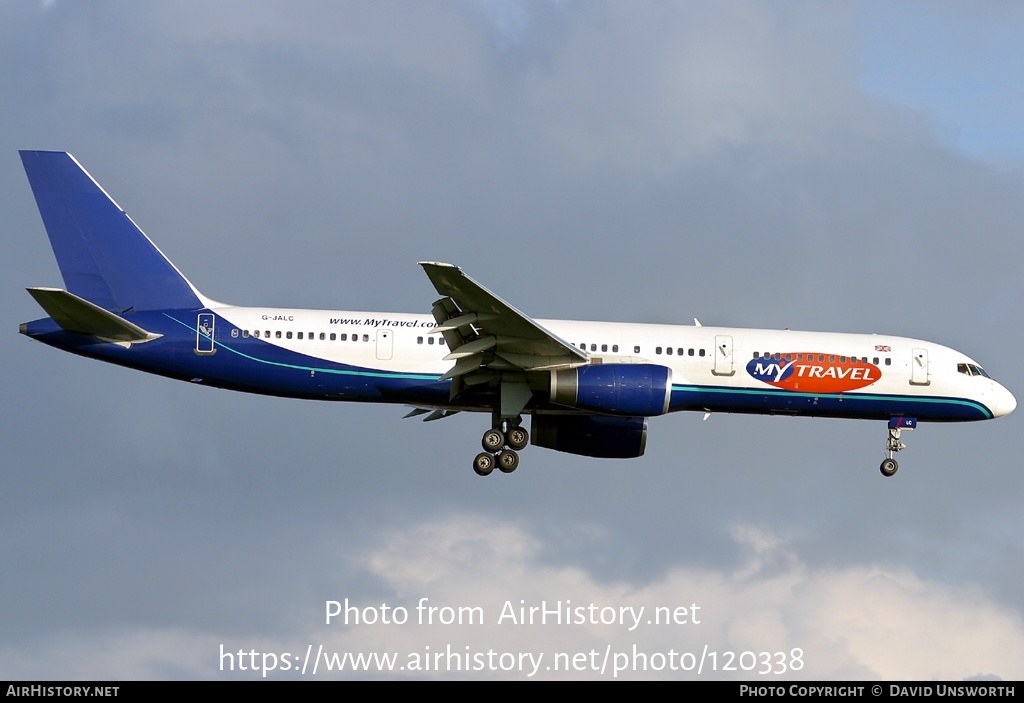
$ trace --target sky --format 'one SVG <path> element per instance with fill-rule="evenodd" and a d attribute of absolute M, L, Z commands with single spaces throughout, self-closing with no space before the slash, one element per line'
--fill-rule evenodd
<path fill-rule="evenodd" d="M 24 288 L 62 284 L 16 150 L 69 150 L 203 293 L 231 304 L 426 313 L 437 296 L 416 261 L 450 261 L 533 317 L 885 333 L 925 339 L 964 351 L 1020 397 L 1024 373 L 1012 358 L 1024 344 L 1020 306 L 1024 188 L 1023 8 L 1016 3 L 888 2 L 661 2 L 462 0 L 309 3 L 17 0 L 0 4 L 0 233 L 3 243 L 3 486 L 0 501 L 0 679 L 299 679 L 306 651 L 334 653 L 347 668 L 317 671 L 315 678 L 540 679 L 1019 679 L 1024 677 L 1024 488 L 1019 453 L 1020 413 L 993 422 L 918 427 L 891 480 L 878 474 L 887 431 L 881 422 L 696 414 L 653 418 L 644 458 L 600 461 L 528 447 L 515 474 L 478 478 L 470 467 L 488 418 L 464 413 L 436 423 L 402 420 L 403 406 L 316 403 L 200 388 L 61 353 L 17 334 L 17 324 L 43 316 Z M 519 606 L 581 609 L 583 622 L 522 624 Z"/>

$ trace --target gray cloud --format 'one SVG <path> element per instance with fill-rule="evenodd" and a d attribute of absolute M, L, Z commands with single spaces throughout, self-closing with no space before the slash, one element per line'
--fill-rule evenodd
<path fill-rule="evenodd" d="M 279 648 L 309 638 L 324 598 L 393 599 L 436 585 L 438 597 L 502 599 L 529 585 L 539 598 L 578 588 L 620 604 L 640 592 L 656 602 L 689 592 L 719 618 L 715 647 L 806 647 L 816 676 L 889 677 L 1020 676 L 1015 664 L 982 642 L 1006 642 L 1003 652 L 1020 653 L 1022 494 L 1014 416 L 995 423 L 918 429 L 892 482 L 876 475 L 885 436 L 881 423 L 699 415 L 653 419 L 647 457 L 629 462 L 588 460 L 530 449 L 516 475 L 478 481 L 468 466 L 485 422 L 465 414 L 434 424 L 400 420 L 401 408 L 316 404 L 209 391 L 60 354 L 14 334 L 13 324 L 41 315 L 22 288 L 61 283 L 14 150 L 67 147 L 205 294 L 233 303 L 345 309 L 426 310 L 436 296 L 414 261 L 451 260 L 532 316 L 580 318 L 887 332 L 932 339 L 972 354 L 1012 390 L 1024 388 L 1012 351 L 1019 347 L 1021 174 L 949 150 L 926 114 L 864 94 L 857 74 L 871 21 L 850 5 L 727 3 L 627 7 L 612 3 L 324 3 L 300 12 L 276 3 L 21 3 L 0 9 L 0 131 L 6 255 L 0 263 L 11 320 L 3 340 L 5 463 L 0 554 L 4 560 L 3 675 L 10 677 L 214 677 L 216 642 Z M 400 630 L 333 634 L 345 648 L 419 647 L 440 633 Z M 620 640 L 601 631 L 567 635 L 566 648 Z M 877 639 L 914 646 L 881 662 Z M 514 583 L 504 590 L 474 559 Z M 503 646 L 528 647 L 535 638 L 527 632 Z"/>
<path fill-rule="evenodd" d="M 991 601 L 974 587 L 952 586 L 919 577 L 904 568 L 880 564 L 815 568 L 802 561 L 791 540 L 761 528 L 738 525 L 729 530 L 744 557 L 731 569 L 678 566 L 659 578 L 640 583 L 600 580 L 579 567 L 547 564 L 538 559 L 543 541 L 517 524 L 476 514 L 457 514 L 400 531 L 384 531 L 369 544 L 337 554 L 354 572 L 368 574 L 382 585 L 376 597 L 351 598 L 348 583 L 325 595 L 320 612 L 302 611 L 303 626 L 289 633 L 258 632 L 234 636 L 214 628 L 117 628 L 93 641 L 64 636 L 38 650 L 4 652 L 7 665 L 33 679 L 51 673 L 37 662 L 58 659 L 69 662 L 69 677 L 161 678 L 182 675 L 215 678 L 238 675 L 241 664 L 251 671 L 254 660 L 237 654 L 257 650 L 257 677 L 297 678 L 292 663 L 283 664 L 281 654 L 317 651 L 397 657 L 388 665 L 376 659 L 363 670 L 339 670 L 320 660 L 323 676 L 347 678 L 380 674 L 417 678 L 592 678 L 604 668 L 605 678 L 698 678 L 697 666 L 706 667 L 702 675 L 744 680 L 759 668 L 780 679 L 961 679 L 999 670 L 1006 677 L 1020 677 L 1019 649 L 1024 645 L 1024 627 L 1016 613 Z M 601 537 L 585 527 L 578 534 L 584 542 Z"/>

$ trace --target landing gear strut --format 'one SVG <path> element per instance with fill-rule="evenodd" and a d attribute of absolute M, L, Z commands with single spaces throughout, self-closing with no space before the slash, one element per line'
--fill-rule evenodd
<path fill-rule="evenodd" d="M 519 424 L 523 418 L 517 417 L 513 419 L 504 418 L 495 426 L 484 433 L 481 442 L 484 452 L 477 455 L 474 460 L 473 465 L 474 471 L 481 476 L 488 476 L 496 466 L 502 473 L 511 473 L 518 467 L 520 460 L 517 452 L 527 446 L 529 441 L 529 432 Z"/>
<path fill-rule="evenodd" d="M 902 430 L 912 430 L 916 428 L 917 422 L 915 418 L 896 417 L 889 420 L 889 435 L 887 440 L 886 449 L 887 457 L 882 462 L 879 468 L 883 476 L 890 477 L 894 475 L 898 469 L 898 462 L 893 458 L 893 454 L 906 448 L 906 444 L 900 440 Z"/>

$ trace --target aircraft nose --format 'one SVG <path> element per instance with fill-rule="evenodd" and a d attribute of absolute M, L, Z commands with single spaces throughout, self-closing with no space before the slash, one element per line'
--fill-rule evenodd
<path fill-rule="evenodd" d="M 1004 387 L 997 384 L 995 400 L 993 411 L 995 417 L 1005 416 L 1013 412 L 1017 405 L 1015 397 Z"/>

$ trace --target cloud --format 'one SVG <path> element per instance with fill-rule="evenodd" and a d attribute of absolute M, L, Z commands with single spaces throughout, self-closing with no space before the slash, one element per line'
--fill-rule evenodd
<path fill-rule="evenodd" d="M 844 31 L 846 10 L 833 6 L 794 13 L 757 3 L 739 2 L 722 5 L 670 4 L 648 7 L 646 13 L 618 3 L 590 4 L 586 12 L 577 8 L 576 22 L 554 60 L 531 72 L 524 92 L 531 109 L 524 111 L 548 147 L 579 168 L 614 167 L 663 174 L 755 145 L 778 147 L 775 159 L 822 158 L 835 148 L 837 133 L 863 133 L 869 124 L 875 126 L 866 102 L 851 89 L 850 69 L 842 64 L 843 48 L 853 44 L 853 31 Z"/>
<path fill-rule="evenodd" d="M 14 148 L 70 148 L 203 292 L 229 302 L 352 310 L 428 310 L 435 294 L 414 261 L 453 260 L 523 310 L 536 316 L 806 328 L 900 333 L 946 343 L 976 357 L 1011 388 L 1024 387 L 1017 365 L 1021 180 L 950 152 L 921 111 L 894 108 L 856 85 L 864 31 L 850 5 L 745 2 L 629 5 L 618 3 L 313 3 L 303 13 L 276 2 L 190 2 L 5 4 L 0 79 L 9 160 L 0 177 L 11 196 L 5 279 L 19 286 L 60 282 Z M 994 423 L 923 429 L 895 481 L 877 476 L 885 423 L 689 415 L 653 419 L 647 456 L 630 462 L 598 461 L 531 449 L 516 475 L 478 482 L 468 466 L 488 418 L 464 414 L 442 423 L 401 422 L 401 408 L 301 403 L 200 389 L 64 355 L 10 333 L 1 340 L 8 369 L 4 507 L 5 609 L 0 669 L 12 677 L 219 677 L 218 650 L 282 652 L 323 644 L 328 651 L 433 652 L 446 645 L 504 652 L 692 651 L 804 653 L 802 677 L 1020 675 L 1021 615 L 1022 478 L 1011 418 Z M 520 602 L 700 610 L 701 625 L 497 625 L 500 609 Z M 324 600 L 415 608 L 423 596 L 431 605 L 480 607 L 489 620 L 474 626 L 323 626 Z M 42 315 L 28 296 L 12 287 L 9 296 L 18 321 Z M 592 671 L 544 672 L 542 676 L 593 676 Z"/>
<path fill-rule="evenodd" d="M 513 521 L 463 514 L 385 532 L 345 568 L 378 584 L 375 595 L 348 593 L 343 582 L 325 601 L 339 602 L 330 625 L 323 622 L 325 611 L 294 633 L 236 635 L 168 629 L 129 630 L 87 637 L 61 636 L 27 651 L 3 652 L 4 669 L 30 679 L 58 672 L 69 678 L 211 678 L 223 676 L 222 665 L 239 677 L 295 678 L 308 649 L 337 655 L 394 656 L 387 668 L 376 658 L 364 670 L 329 671 L 325 659 L 320 659 L 318 677 L 372 676 L 450 678 L 698 678 L 735 679 L 897 679 L 958 679 L 989 674 L 1013 680 L 1024 674 L 1018 653 L 1024 649 L 1024 624 L 1016 614 L 993 602 L 977 585 L 951 585 L 923 578 L 904 568 L 878 564 L 812 568 L 795 552 L 793 540 L 758 526 L 736 526 L 732 537 L 744 556 L 734 568 L 678 567 L 647 583 L 602 580 L 584 568 L 547 563 L 541 558 L 545 540 Z M 575 534 L 584 541 L 603 538 L 598 529 L 582 527 Z"/>

